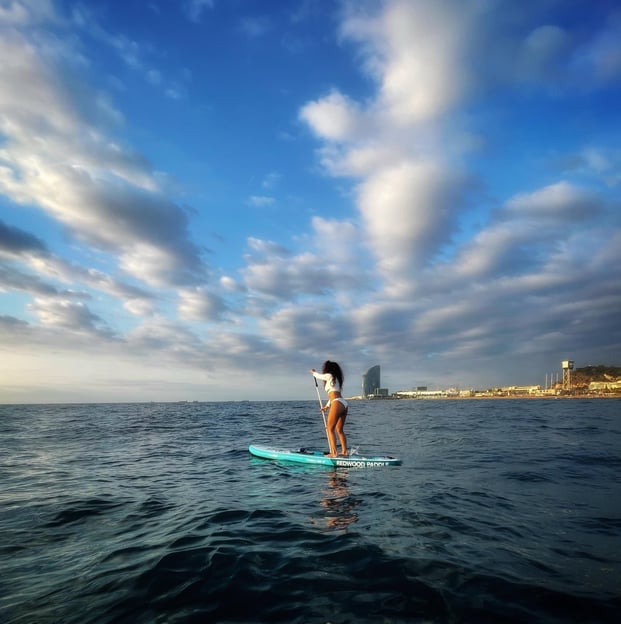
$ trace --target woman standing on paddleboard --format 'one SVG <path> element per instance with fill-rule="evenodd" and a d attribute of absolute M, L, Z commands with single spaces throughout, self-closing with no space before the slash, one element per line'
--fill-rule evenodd
<path fill-rule="evenodd" d="M 324 381 L 324 387 L 329 399 L 325 406 L 321 406 L 322 412 L 329 409 L 326 425 L 327 434 L 329 445 L 329 457 L 337 457 L 335 431 L 338 436 L 341 447 L 341 454 L 346 456 L 348 453 L 346 436 L 344 432 L 344 426 L 348 411 L 348 404 L 341 394 L 344 380 L 344 376 L 339 364 L 328 360 L 323 364 L 322 373 L 318 373 L 315 369 L 310 369 L 311 374 L 317 379 Z"/>

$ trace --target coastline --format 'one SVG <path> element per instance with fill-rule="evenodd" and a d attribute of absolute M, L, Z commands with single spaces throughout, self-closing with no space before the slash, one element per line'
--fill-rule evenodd
<path fill-rule="evenodd" d="M 546 395 L 496 395 L 458 396 L 433 396 L 407 397 L 389 396 L 385 397 L 379 396 L 365 398 L 360 396 L 346 397 L 346 401 L 418 401 L 441 400 L 455 401 L 466 400 L 513 400 L 517 399 L 538 400 L 565 400 L 588 399 L 621 399 L 621 394 L 617 393 L 615 394 L 600 394 Z"/>

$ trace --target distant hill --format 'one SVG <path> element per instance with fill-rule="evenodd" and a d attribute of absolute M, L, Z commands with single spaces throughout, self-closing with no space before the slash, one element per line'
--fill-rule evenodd
<path fill-rule="evenodd" d="M 621 378 L 621 367 L 601 365 L 593 366 L 591 365 L 574 369 L 572 376 L 572 385 L 576 386 L 587 385 L 592 381 L 613 381 Z"/>

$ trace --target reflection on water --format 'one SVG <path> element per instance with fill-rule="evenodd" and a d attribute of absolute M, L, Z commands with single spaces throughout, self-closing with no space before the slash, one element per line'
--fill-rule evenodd
<path fill-rule="evenodd" d="M 360 504 L 360 500 L 353 497 L 350 492 L 348 485 L 346 471 L 334 471 L 327 474 L 328 480 L 323 492 L 324 497 L 320 502 L 321 507 L 326 510 L 322 520 L 327 530 L 346 530 L 349 525 L 357 522 L 358 518 L 355 508 Z"/>

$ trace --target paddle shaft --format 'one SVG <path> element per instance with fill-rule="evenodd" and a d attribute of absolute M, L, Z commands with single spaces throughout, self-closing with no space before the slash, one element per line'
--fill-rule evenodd
<path fill-rule="evenodd" d="M 330 441 L 328 433 L 327 426 L 326 418 L 324 412 L 322 408 L 323 407 L 318 385 L 317 380 L 317 378 L 313 376 L 314 381 L 319 402 L 321 412 L 324 424 L 324 427 L 326 434 L 329 446 L 330 446 Z"/>

